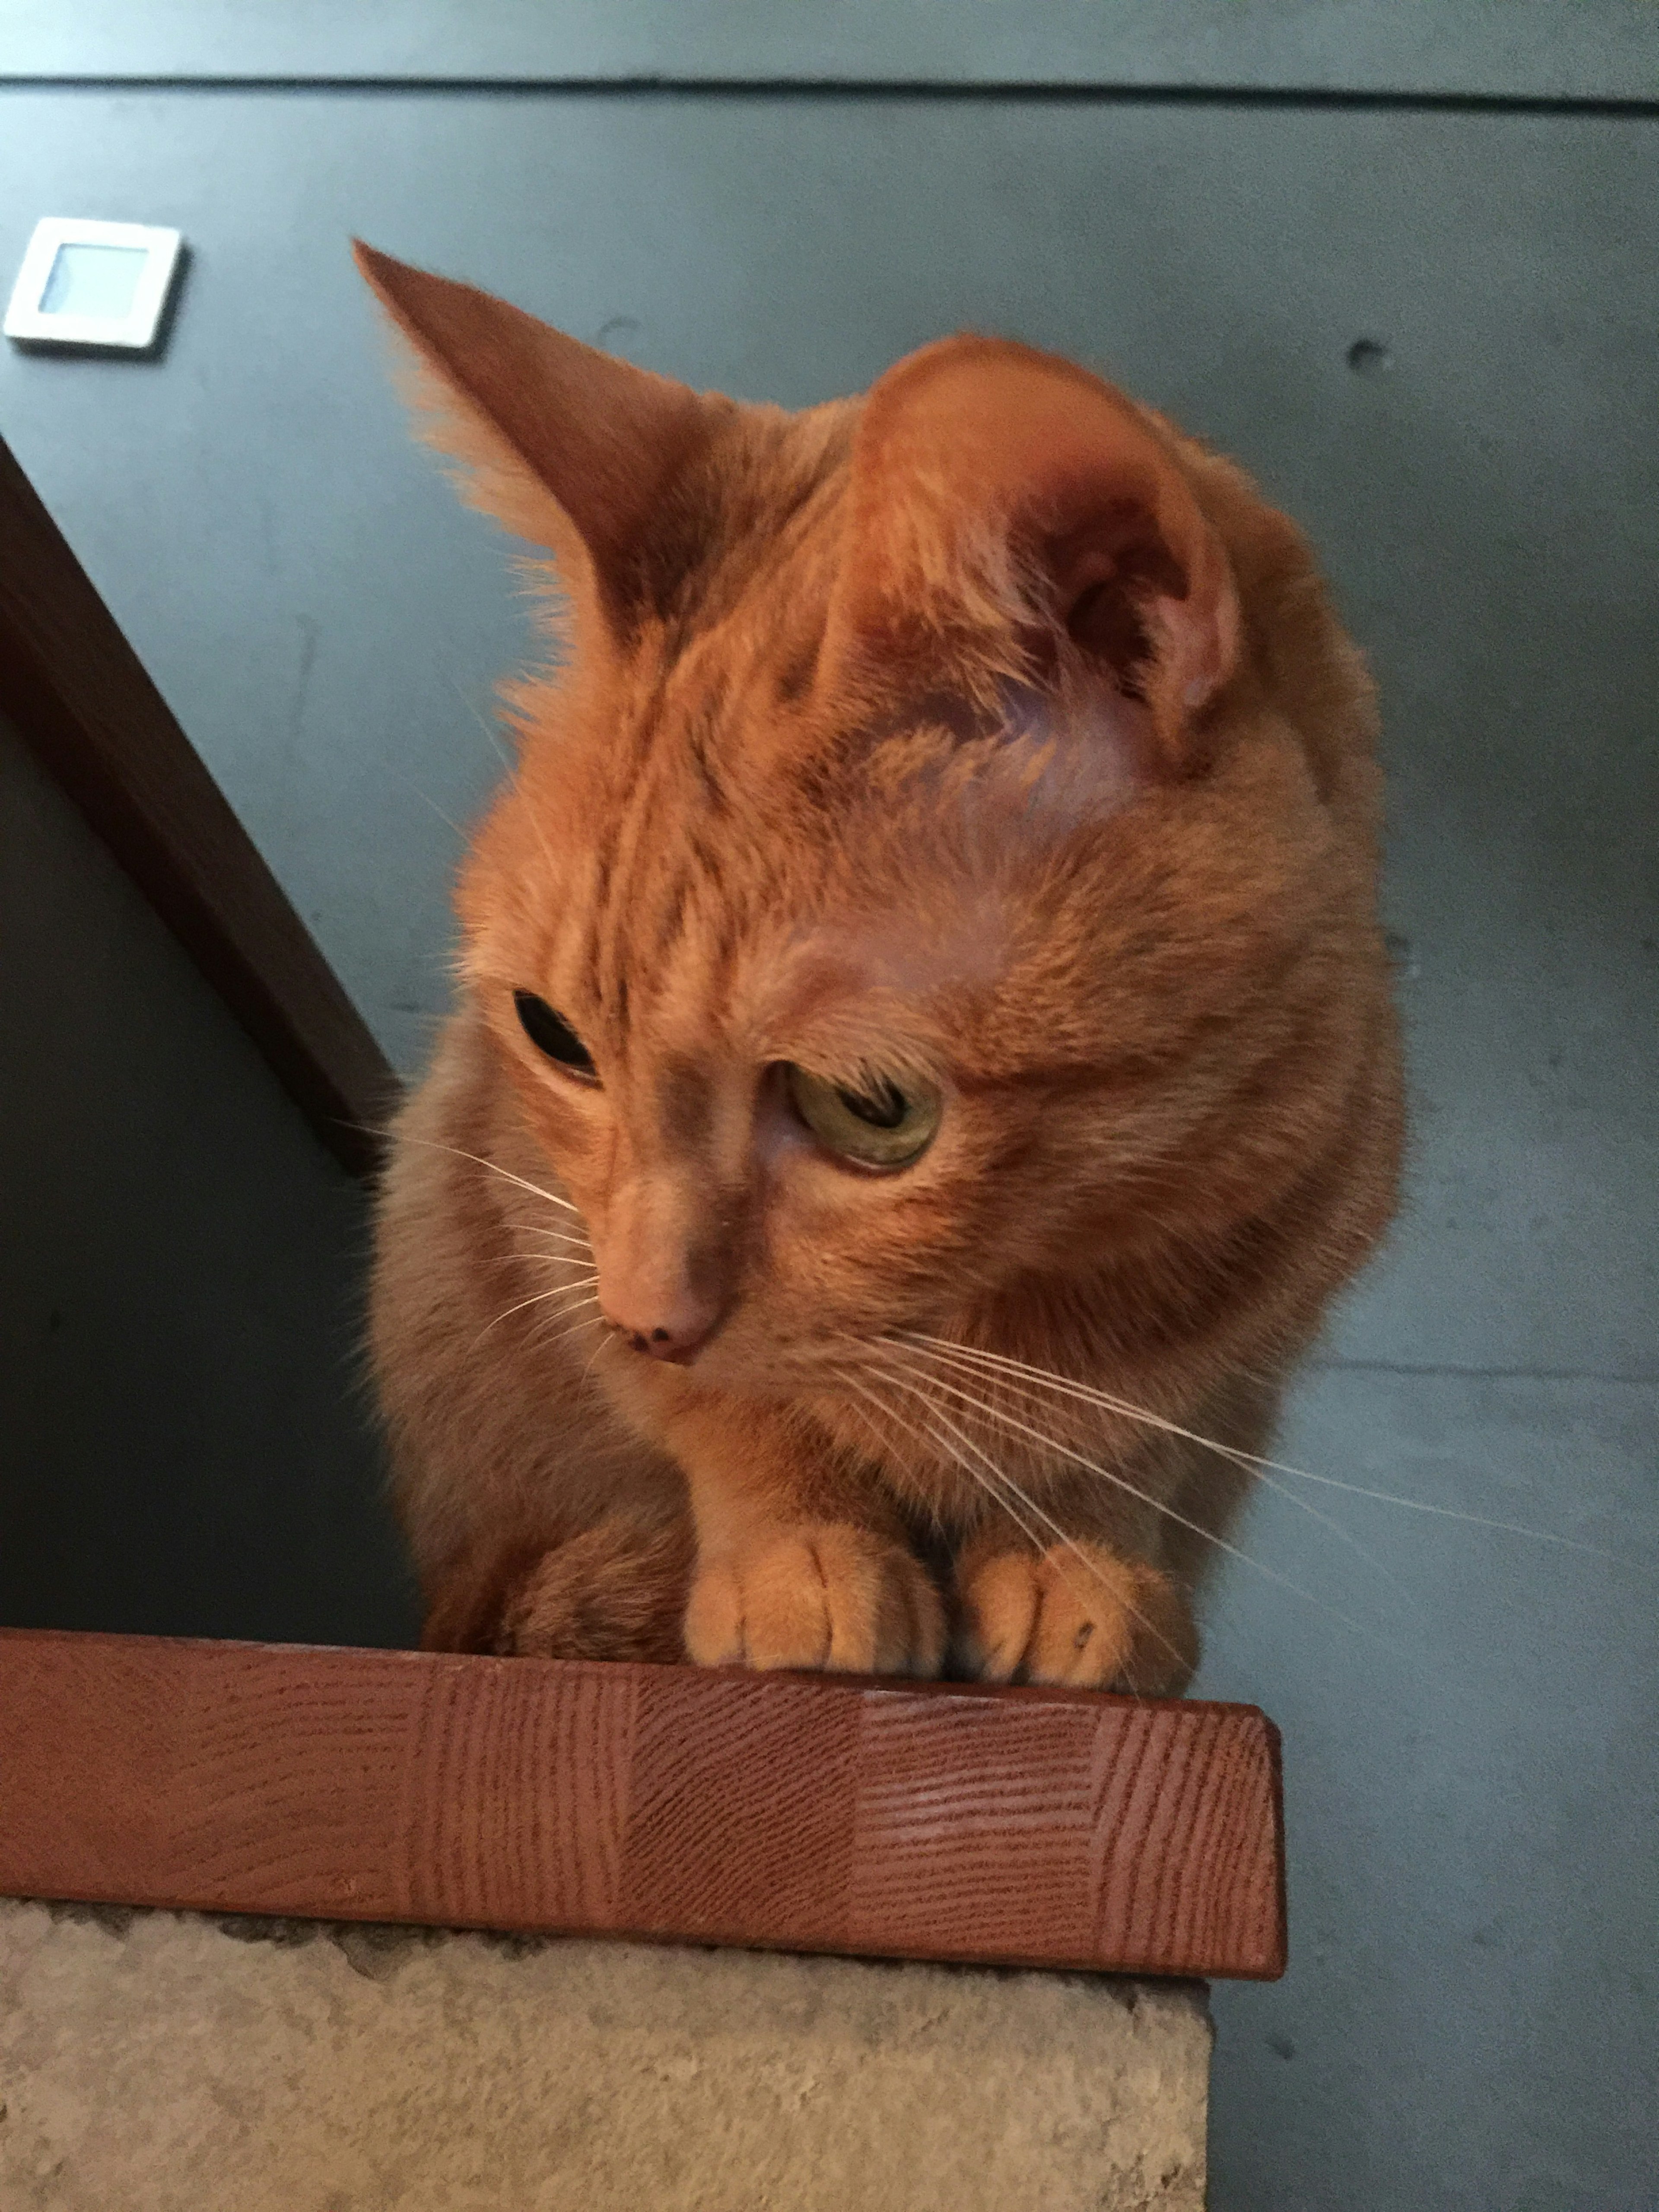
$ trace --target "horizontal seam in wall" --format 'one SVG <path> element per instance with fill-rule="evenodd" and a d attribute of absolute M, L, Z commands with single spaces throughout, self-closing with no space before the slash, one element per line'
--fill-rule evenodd
<path fill-rule="evenodd" d="M 927 80 L 787 77 L 775 79 L 650 76 L 614 77 L 368 76 L 259 76 L 28 75 L 0 73 L 0 90 L 243 92 L 304 94 L 542 94 L 593 98 L 627 96 L 894 100 L 1282 108 L 1652 119 L 1659 117 L 1659 99 L 1260 87 L 1204 87 L 1042 80 Z"/>
<path fill-rule="evenodd" d="M 1439 1364 L 1417 1364 L 1360 1359 L 1337 1358 L 1310 1361 L 1307 1371 L 1327 1373 L 1372 1373 L 1411 1377 L 1552 1382 L 1580 1382 L 1640 1389 L 1659 1389 L 1659 1375 L 1625 1374 L 1601 1371 L 1519 1367 L 1493 1367 Z"/>

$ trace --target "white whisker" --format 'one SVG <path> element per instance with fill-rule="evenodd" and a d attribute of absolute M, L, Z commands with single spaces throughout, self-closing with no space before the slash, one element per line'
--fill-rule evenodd
<path fill-rule="evenodd" d="M 1041 1538 L 1030 1529 L 1011 1504 L 973 1468 L 945 1445 L 945 1453 L 989 1496 L 994 1504 L 1005 1512 L 1039 1553 L 1044 1549 Z M 848 1383 L 908 1435 L 919 1443 L 941 1445 L 942 1440 L 935 1434 L 924 1435 L 921 1431 L 899 1413 L 896 1409 L 880 1400 L 852 1373 L 843 1373 L 837 1378 Z"/>
<path fill-rule="evenodd" d="M 1342 1523 L 1322 1511 L 1265 1471 L 1266 1464 L 1236 1448 L 1176 1428 L 1174 1431 L 1241 1468 L 1254 1480 L 1276 1492 L 1326 1528 L 1355 1553 L 1366 1566 L 1409 1603 L 1419 1602 L 1398 1577 L 1379 1559 Z M 975 1374 L 1006 1389 L 1019 1390 L 1028 1401 L 1039 1400 L 1034 1382 L 1006 1374 L 951 1352 L 935 1349 L 931 1345 L 921 1348 L 933 1360 L 954 1360 L 957 1370 Z M 1141 1420 L 1160 1430 L 1167 1427 L 1155 1416 L 1143 1413 L 1126 1401 L 1111 1397 L 1104 1408 L 1123 1418 Z M 1109 1394 L 1098 1393 L 1083 1401 L 1109 1401 Z"/>
<path fill-rule="evenodd" d="M 526 1263 L 548 1267 L 594 1264 L 594 1255 L 590 1248 L 580 1247 L 572 1240 L 564 1240 L 570 1243 L 572 1249 L 562 1250 L 548 1250 L 526 1247 L 516 1243 L 511 1248 L 514 1257 Z"/>
<path fill-rule="evenodd" d="M 508 785 L 515 793 L 522 797 L 523 788 L 521 763 L 514 760 L 501 743 L 498 729 L 488 721 L 456 679 L 452 677 L 451 682 L 462 705 L 476 722 L 496 753 L 507 771 Z M 547 863 L 550 878 L 556 878 L 557 872 L 539 817 L 526 805 L 532 827 Z"/>
<path fill-rule="evenodd" d="M 465 833 L 414 781 L 400 769 L 393 768 L 390 772 L 395 776 L 439 818 L 458 840 L 465 842 Z"/>
<path fill-rule="evenodd" d="M 471 1348 L 476 1351 L 477 1345 L 499 1324 L 514 1315 L 555 1298 L 562 1298 L 574 1292 L 591 1289 L 599 1280 L 596 1274 L 566 1282 L 519 1301 L 495 1316 L 479 1334 Z"/>
<path fill-rule="evenodd" d="M 1038 1443 L 1044 1449 L 1112 1484 L 1144 1504 L 1336 1620 L 1353 1632 L 1393 1650 L 1395 1647 L 1343 1613 L 1322 1601 L 1285 1577 L 1128 1481 L 1126 1478 L 1096 1462 L 1001 1410 L 959 1392 L 955 1392 L 989 1418 Z"/>
<path fill-rule="evenodd" d="M 497 755 L 510 777 L 516 782 L 517 770 L 515 764 L 501 742 L 498 732 L 485 718 L 456 678 L 452 674 L 448 679 L 460 703 L 475 721 Z"/>
<path fill-rule="evenodd" d="M 561 1330 L 550 1338 L 538 1329 L 531 1340 L 541 1349 L 549 1349 L 587 1328 L 603 1325 L 597 1310 L 597 1299 L 587 1301 L 596 1310 L 585 1316 L 573 1325 Z M 568 1319 L 568 1314 L 583 1312 L 583 1304 L 580 1303 L 554 1319 Z M 601 1335 L 600 1345 L 606 1340 Z"/>
<path fill-rule="evenodd" d="M 603 1314 L 596 1314 L 592 1322 L 579 1326 L 599 1325 L 601 1333 L 584 1366 L 581 1379 L 586 1382 L 599 1354 L 611 1340 L 605 1330 Z"/>
<path fill-rule="evenodd" d="M 592 1254 L 591 1241 L 559 1228 L 544 1227 L 531 1224 L 520 1224 L 520 1234 L 561 1243 L 571 1248 Z"/>
<path fill-rule="evenodd" d="M 1024 1377 L 1051 1390 L 1089 1402 L 1193 1443 L 1252 1469 L 1267 1470 L 1401 1508 L 1551 1544 L 1609 1561 L 1615 1557 L 1604 1549 L 1557 1534 L 1387 1492 L 1284 1463 L 1221 1443 L 1120 1398 L 1008 1358 L 920 1333 L 907 1331 L 899 1333 L 908 1340 Z"/>
<path fill-rule="evenodd" d="M 972 1452 L 997 1482 L 1013 1496 L 1073 1555 L 1086 1572 L 1107 1591 L 1115 1603 L 1123 1604 L 1133 1619 L 1162 1644 L 1179 1667 L 1183 1663 L 1182 1655 L 1139 1609 L 1126 1601 L 1079 1544 L 1006 1469 L 1000 1467 L 954 1422 L 915 1377 L 907 1381 L 895 1375 L 890 1378 L 927 1406 L 930 1413 L 966 1450 Z M 1040 1552 L 1050 1549 L 1034 1538 L 1004 1500 L 1004 1507 Z M 951 1455 L 971 1474 L 973 1471 L 957 1453 L 951 1450 Z M 945 1442 L 927 1421 L 937 1443 Z M 1059 1562 L 1055 1561 L 1055 1569 L 1064 1576 Z"/>
<path fill-rule="evenodd" d="M 417 1138 L 404 1133 L 398 1139 L 399 1143 L 412 1143 L 442 1151 L 480 1166 L 552 1205 L 580 1216 L 580 1210 L 569 1200 L 550 1192 L 483 1157 L 439 1141 Z"/>

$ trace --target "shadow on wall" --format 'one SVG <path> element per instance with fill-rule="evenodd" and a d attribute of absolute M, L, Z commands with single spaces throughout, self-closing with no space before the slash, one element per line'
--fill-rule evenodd
<path fill-rule="evenodd" d="M 323 1151 L 242 1031 L 69 800 L 9 730 L 0 725 L 0 1021 L 9 1078 L 0 1088 L 4 1230 L 0 1237 L 0 1422 L 7 1438 L 0 1621 L 7 1625 L 362 1644 L 411 1643 L 419 1625 L 398 1540 L 380 1496 L 381 1471 L 355 1340 L 368 1235 L 365 1194 Z"/>

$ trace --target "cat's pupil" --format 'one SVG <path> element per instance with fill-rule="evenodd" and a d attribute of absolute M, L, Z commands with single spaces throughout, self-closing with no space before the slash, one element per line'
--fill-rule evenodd
<path fill-rule="evenodd" d="M 544 1054 L 564 1066 L 589 1076 L 594 1073 L 592 1058 L 569 1024 L 542 997 L 523 989 L 514 993 L 514 1006 L 526 1034 Z"/>
<path fill-rule="evenodd" d="M 860 1093 L 842 1088 L 837 1093 L 848 1110 L 871 1127 L 888 1130 L 900 1127 L 909 1109 L 907 1099 L 890 1081 L 884 1081 L 874 1093 Z"/>

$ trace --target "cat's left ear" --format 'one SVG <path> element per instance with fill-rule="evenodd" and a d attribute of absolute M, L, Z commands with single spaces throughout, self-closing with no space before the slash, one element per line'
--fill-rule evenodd
<path fill-rule="evenodd" d="M 1035 664 L 1063 636 L 1119 690 L 1149 708 L 1158 749 L 1171 767 L 1193 757 L 1193 724 L 1237 665 L 1241 617 L 1231 562 L 1164 434 L 1126 396 L 1074 364 L 1013 343 L 964 337 L 939 341 L 901 362 L 871 389 L 855 434 L 842 562 L 830 608 L 828 659 L 928 655 L 955 633 L 1006 637 Z"/>
<path fill-rule="evenodd" d="M 580 630 L 596 613 L 613 635 L 627 635 L 653 605 L 660 605 L 698 553 L 702 518 L 684 485 L 717 426 L 734 411 L 732 403 L 617 361 L 479 289 L 408 266 L 356 240 L 356 263 L 411 352 L 416 376 L 409 393 L 428 441 L 458 462 L 463 495 L 517 535 L 554 552 Z"/>

